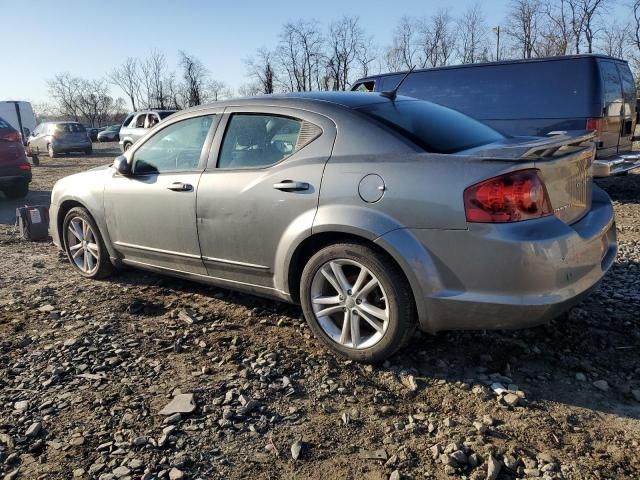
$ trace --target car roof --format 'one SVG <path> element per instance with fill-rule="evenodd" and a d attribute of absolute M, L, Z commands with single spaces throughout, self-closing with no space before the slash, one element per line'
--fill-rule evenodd
<path fill-rule="evenodd" d="M 483 62 L 464 64 L 442 66 L 438 67 L 415 69 L 411 73 L 425 72 L 439 70 L 452 70 L 466 68 L 473 68 L 517 64 L 542 63 L 558 61 L 585 59 L 605 59 L 615 61 L 622 63 L 628 63 L 626 60 L 602 54 L 592 54 L 561 55 L 557 56 L 536 58 L 524 59 L 505 60 L 490 62 Z M 384 77 L 405 74 L 409 71 L 408 70 L 383 73 L 375 75 L 371 75 L 357 79 L 352 84 Z"/>
<path fill-rule="evenodd" d="M 305 108 L 314 105 L 319 107 L 336 106 L 349 109 L 356 109 L 363 106 L 380 103 L 391 102 L 389 98 L 367 92 L 347 92 L 305 92 L 295 93 L 262 95 L 225 100 L 195 107 L 191 107 L 188 111 L 213 108 L 211 107 L 221 108 L 235 106 L 272 106 Z M 398 95 L 395 101 L 422 101 L 410 97 L 406 97 Z"/>

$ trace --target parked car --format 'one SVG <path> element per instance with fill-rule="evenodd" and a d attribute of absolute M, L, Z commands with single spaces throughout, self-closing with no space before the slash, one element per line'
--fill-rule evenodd
<path fill-rule="evenodd" d="M 86 278 L 105 278 L 115 266 L 128 265 L 301 304 L 313 333 L 337 354 L 361 361 L 381 361 L 403 346 L 417 326 L 426 331 L 525 327 L 549 320 L 574 305 L 596 285 L 611 266 L 616 253 L 616 232 L 611 201 L 592 181 L 593 133 L 586 131 L 540 138 L 511 139 L 459 112 L 422 100 L 349 92 L 248 98 L 192 108 L 164 121 L 108 166 L 58 180 L 52 191 L 50 233 L 56 245 L 65 250 L 75 271 Z"/>
<path fill-rule="evenodd" d="M 594 176 L 606 176 L 623 173 L 640 166 L 640 152 L 632 152 L 632 142 L 637 121 L 635 80 L 626 61 L 602 55 L 590 54 L 527 60 L 518 60 L 446 67 L 413 71 L 401 85 L 397 93 L 434 102 L 461 111 L 507 134 L 541 136 L 551 132 L 588 129 L 596 131 L 597 160 L 594 164 Z M 351 90 L 380 92 L 394 89 L 405 73 L 391 73 L 372 76 L 356 81 Z"/>
<path fill-rule="evenodd" d="M 32 178 L 31 167 L 26 156 L 21 134 L 0 116 L 0 189 L 8 198 L 19 198 L 24 197 L 28 194 L 29 184 Z"/>
<path fill-rule="evenodd" d="M 119 134 L 120 139 L 119 143 L 122 151 L 125 152 L 140 138 L 146 134 L 149 129 L 176 112 L 176 110 L 148 110 L 133 113 L 128 116 L 122 124 Z"/>
<path fill-rule="evenodd" d="M 85 126 L 85 129 L 90 138 L 92 142 L 97 141 L 97 135 L 100 133 L 101 129 L 96 127 L 89 126 Z"/>
<path fill-rule="evenodd" d="M 21 141 L 26 145 L 27 140 L 36 125 L 36 118 L 32 107 L 30 103 L 25 101 L 0 101 L 0 117 L 4 118 L 4 121 L 10 125 L 16 130 L 21 133 L 22 137 Z"/>
<path fill-rule="evenodd" d="M 51 159 L 60 154 L 75 152 L 82 152 L 88 155 L 92 154 L 92 142 L 84 126 L 76 122 L 48 122 L 38 125 L 29 138 L 27 144 L 27 149 L 29 156 L 37 156 L 46 152 Z"/>
<path fill-rule="evenodd" d="M 97 135 L 97 140 L 101 142 L 108 142 L 119 141 L 119 134 L 121 127 L 120 123 L 116 125 L 111 125 L 107 127 Z"/>

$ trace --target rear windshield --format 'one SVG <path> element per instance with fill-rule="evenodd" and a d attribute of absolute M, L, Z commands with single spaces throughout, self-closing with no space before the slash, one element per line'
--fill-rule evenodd
<path fill-rule="evenodd" d="M 164 119 L 176 112 L 168 111 L 170 112 L 158 112 L 158 114 L 160 117 L 160 119 Z"/>
<path fill-rule="evenodd" d="M 376 119 L 407 137 L 427 151 L 437 153 L 453 153 L 498 141 L 504 138 L 503 135 L 482 123 L 454 110 L 430 102 L 405 100 L 401 101 L 378 103 L 362 107 L 358 110 Z"/>
<path fill-rule="evenodd" d="M 74 123 L 72 124 L 58 124 L 55 128 L 56 132 L 75 133 L 82 133 L 86 132 L 86 130 L 84 126 L 80 124 L 76 124 Z"/>
<path fill-rule="evenodd" d="M 522 118 L 557 118 L 597 116 L 599 109 L 596 96 L 598 75 L 596 63 L 588 59 L 572 59 L 509 64 L 466 67 L 416 72 L 408 76 L 399 89 L 399 94 L 430 101 L 458 110 L 480 120 L 502 120 Z M 403 75 L 384 76 L 380 90 L 392 90 Z"/>

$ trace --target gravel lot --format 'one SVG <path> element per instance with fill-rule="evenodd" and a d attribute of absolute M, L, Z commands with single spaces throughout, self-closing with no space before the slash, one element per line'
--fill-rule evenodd
<path fill-rule="evenodd" d="M 85 281 L 73 273 L 65 258 L 50 244 L 18 241 L 12 228 L 15 206 L 25 203 L 0 199 L 0 475 L 6 479 L 133 478 L 302 478 L 323 479 L 564 478 L 569 479 L 640 478 L 640 173 L 600 182 L 615 201 L 620 248 L 617 262 L 597 291 L 565 317 L 538 328 L 513 332 L 456 332 L 432 336 L 417 334 L 408 347 L 384 365 L 374 367 L 336 360 L 313 339 L 296 307 L 130 269 L 107 281 Z M 53 182 L 64 175 L 113 161 L 117 144 L 96 145 L 93 157 L 41 158 L 41 166 L 35 168 L 29 204 L 46 202 Z"/>

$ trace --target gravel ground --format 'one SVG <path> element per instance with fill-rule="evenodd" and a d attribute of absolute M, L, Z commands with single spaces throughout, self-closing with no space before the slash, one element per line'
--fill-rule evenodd
<path fill-rule="evenodd" d="M 562 478 L 571 479 L 640 478 L 640 173 L 600 182 L 615 201 L 620 248 L 617 261 L 597 291 L 565 317 L 542 327 L 520 331 L 443 333 L 436 336 L 417 334 L 407 348 L 380 367 L 336 360 L 314 340 L 296 307 L 130 269 L 107 281 L 86 281 L 74 274 L 67 262 L 50 243 L 28 243 L 18 240 L 9 224 L 16 204 L 0 199 L 0 324 L 0 475 L 7 479 L 132 478 L 301 478 L 324 479 Z M 117 153 L 116 144 L 97 145 L 93 157 L 44 158 L 36 169 L 28 204 L 46 200 L 55 180 L 70 173 L 110 162 Z"/>

